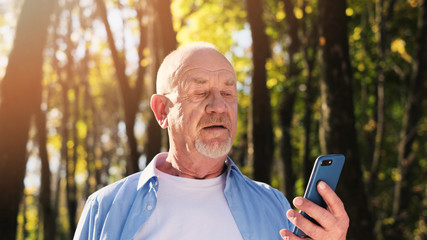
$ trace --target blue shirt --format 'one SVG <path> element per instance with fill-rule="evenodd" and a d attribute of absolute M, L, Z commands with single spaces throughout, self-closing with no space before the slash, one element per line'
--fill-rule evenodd
<path fill-rule="evenodd" d="M 156 206 L 158 186 L 158 180 L 155 172 L 157 155 L 153 160 L 144 170 L 105 187 L 91 195 L 87 201 L 78 224 L 74 239 L 121 239 L 125 240 L 132 239 L 138 230 L 148 219 Z M 244 176 L 229 157 L 226 161 L 227 170 L 226 185 L 224 191 L 226 199 L 239 230 L 244 240 L 282 239 L 279 232 L 282 228 L 291 229 L 294 225 L 286 218 L 286 213 L 290 206 L 288 201 L 281 192 L 264 183 L 256 182 Z"/>

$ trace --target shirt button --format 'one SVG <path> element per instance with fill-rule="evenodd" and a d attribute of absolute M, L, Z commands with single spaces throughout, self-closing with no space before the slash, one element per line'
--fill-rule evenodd
<path fill-rule="evenodd" d="M 148 211 L 151 211 L 153 209 L 152 205 L 148 205 L 147 208 Z"/>

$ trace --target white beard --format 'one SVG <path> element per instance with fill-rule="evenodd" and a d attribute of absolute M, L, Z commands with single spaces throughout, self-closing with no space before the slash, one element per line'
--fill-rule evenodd
<path fill-rule="evenodd" d="M 204 155 L 211 158 L 216 158 L 224 156 L 228 154 L 231 149 L 232 145 L 231 143 L 231 139 L 230 138 L 225 142 L 212 144 L 208 145 L 204 143 L 200 140 L 196 138 L 195 146 L 198 151 Z"/>

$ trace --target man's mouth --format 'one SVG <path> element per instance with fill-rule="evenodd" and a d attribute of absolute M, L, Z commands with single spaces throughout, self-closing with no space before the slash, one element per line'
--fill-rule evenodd
<path fill-rule="evenodd" d="M 210 125 L 203 128 L 204 129 L 226 129 L 228 128 L 224 126 L 226 125 L 220 125 L 222 124 L 217 125 L 217 124 L 215 125 Z"/>
<path fill-rule="evenodd" d="M 199 122 L 198 127 L 199 129 L 210 130 L 229 130 L 232 128 L 231 123 L 227 116 L 208 116 L 204 118 Z"/>

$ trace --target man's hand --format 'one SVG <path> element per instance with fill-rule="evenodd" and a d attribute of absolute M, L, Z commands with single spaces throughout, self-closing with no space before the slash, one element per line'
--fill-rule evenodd
<path fill-rule="evenodd" d="M 344 205 L 340 198 L 336 194 L 325 182 L 319 182 L 317 186 L 317 190 L 327 204 L 327 210 L 306 199 L 301 197 L 297 197 L 293 200 L 293 204 L 299 209 L 305 212 L 318 222 L 320 227 L 304 217 L 298 212 L 292 209 L 288 210 L 287 215 L 288 219 L 310 237 L 315 240 L 346 240 L 347 231 L 349 226 L 349 218 L 345 210 Z M 283 239 L 287 240 L 302 239 L 294 235 L 290 230 L 282 229 L 280 233 Z"/>

